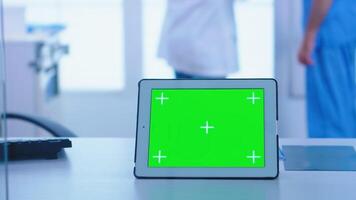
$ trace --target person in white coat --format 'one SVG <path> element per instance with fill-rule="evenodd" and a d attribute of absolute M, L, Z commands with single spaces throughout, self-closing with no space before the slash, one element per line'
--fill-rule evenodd
<path fill-rule="evenodd" d="M 236 29 L 234 14 L 234 0 L 168 0 L 167 5 L 166 14 L 161 37 L 158 54 L 159 57 L 165 59 L 168 64 L 174 68 L 176 78 L 225 78 L 229 73 L 236 72 L 238 68 L 237 56 Z"/>

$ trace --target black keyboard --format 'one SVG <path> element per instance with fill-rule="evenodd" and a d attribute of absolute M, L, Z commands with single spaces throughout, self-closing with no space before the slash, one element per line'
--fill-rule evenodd
<path fill-rule="evenodd" d="M 64 148 L 68 148 L 72 147 L 72 142 L 68 139 L 58 138 L 60 139 L 33 139 L 15 140 L 11 139 L 7 141 L 8 160 L 16 160 L 39 159 L 58 159 L 58 153 Z M 3 159 L 4 154 L 3 151 L 4 143 L 2 140 L 0 143 L 0 159 Z"/>

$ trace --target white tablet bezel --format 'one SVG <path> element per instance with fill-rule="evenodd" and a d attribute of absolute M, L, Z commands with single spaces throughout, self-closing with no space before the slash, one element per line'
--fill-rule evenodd
<path fill-rule="evenodd" d="M 177 79 L 150 80 L 146 79 L 139 82 L 139 90 L 136 137 L 135 163 L 134 174 L 137 178 L 276 178 L 278 175 L 278 148 L 277 125 L 278 116 L 277 99 L 277 82 L 273 79 L 232 79 L 210 80 L 175 80 Z M 264 89 L 265 93 L 264 101 L 265 105 L 265 168 L 226 168 L 222 167 L 214 168 L 176 168 L 148 168 L 148 156 L 150 121 L 151 89 L 183 89 L 204 89 L 218 88 L 223 89 L 230 88 L 235 88 Z"/>

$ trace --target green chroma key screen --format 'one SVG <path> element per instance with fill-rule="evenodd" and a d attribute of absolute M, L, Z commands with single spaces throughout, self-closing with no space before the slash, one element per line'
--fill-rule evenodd
<path fill-rule="evenodd" d="M 264 89 L 153 89 L 151 92 L 151 108 L 149 142 L 149 150 L 148 167 L 156 168 L 163 167 L 185 167 L 189 168 L 200 167 L 209 167 L 262 168 L 265 166 L 264 137 Z"/>

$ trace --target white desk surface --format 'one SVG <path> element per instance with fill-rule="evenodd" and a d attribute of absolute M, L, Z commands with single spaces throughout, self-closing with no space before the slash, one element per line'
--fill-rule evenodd
<path fill-rule="evenodd" d="M 266 199 L 275 200 L 281 199 L 292 200 L 306 200 L 329 199 L 356 200 L 356 172 L 297 172 L 285 171 L 281 162 L 279 179 L 273 180 L 137 180 L 133 175 L 134 139 L 104 138 L 80 138 L 72 139 L 73 147 L 65 150 L 64 154 L 57 160 L 11 161 L 9 167 L 10 200 L 34 200 L 63 199 L 87 200 L 96 199 L 100 200 L 113 199 L 123 199 L 127 200 L 136 199 L 144 200 L 183 199 L 201 199 L 205 200 L 212 199 L 251 199 L 262 200 Z M 286 139 L 279 142 L 283 144 L 319 144 L 351 145 L 356 146 L 356 140 L 298 140 Z"/>

